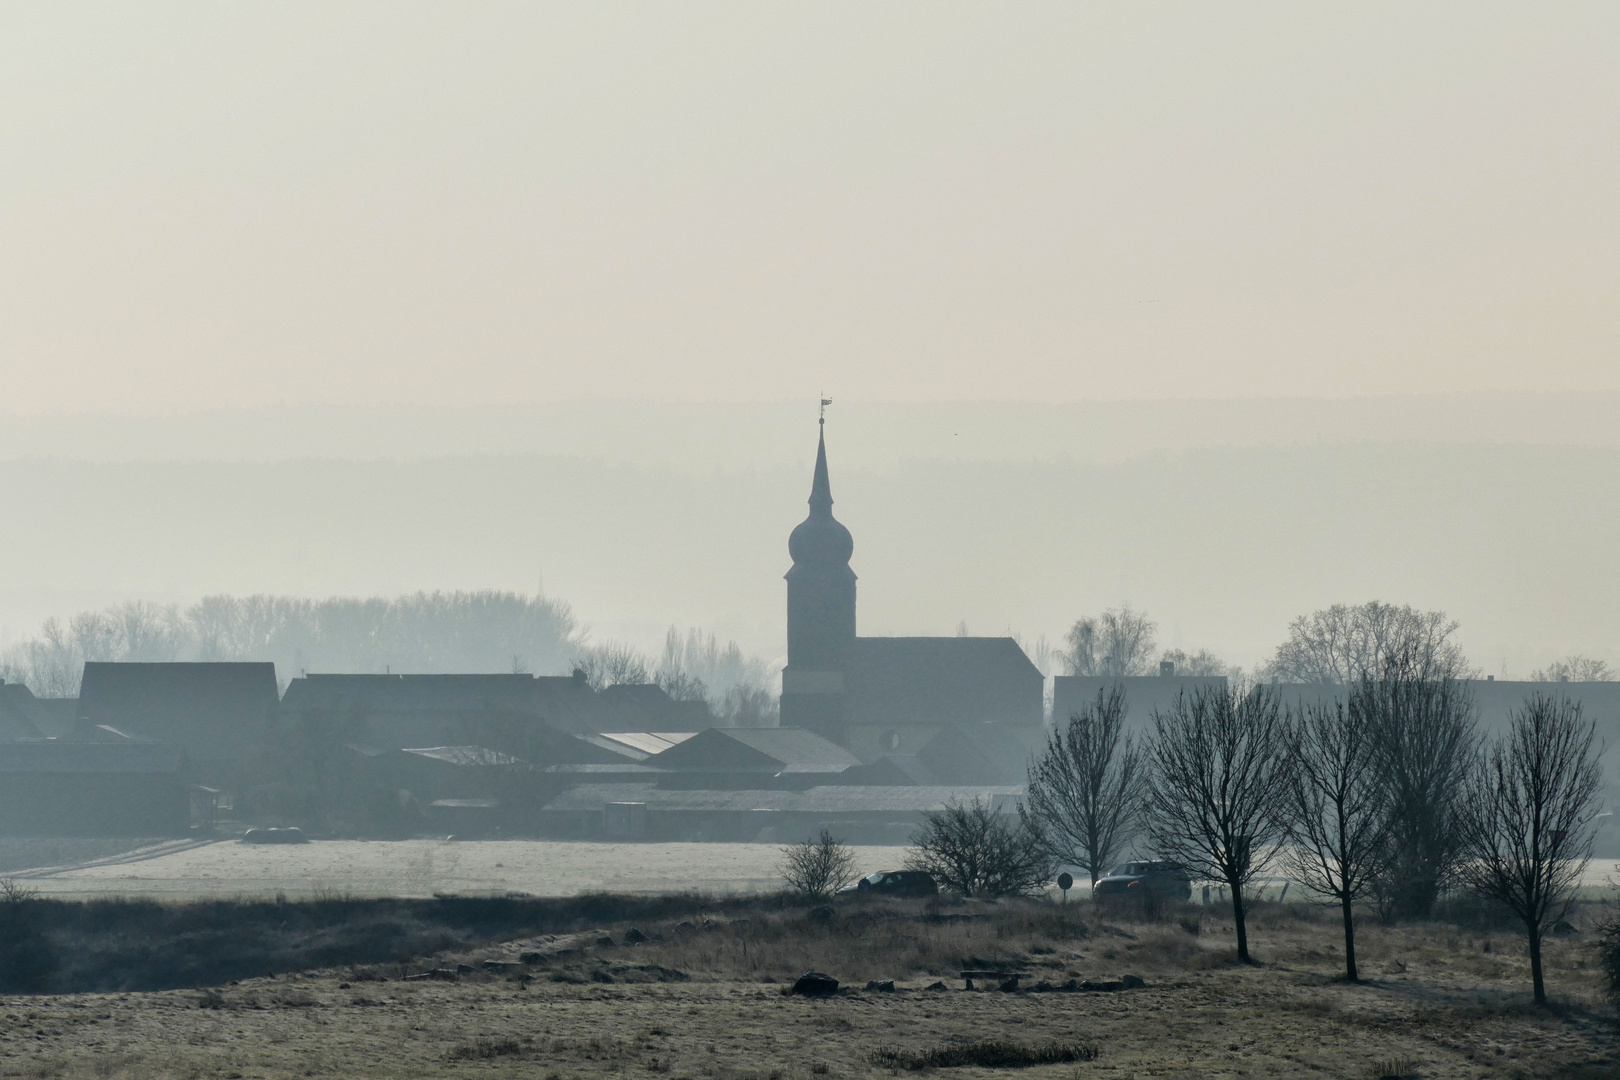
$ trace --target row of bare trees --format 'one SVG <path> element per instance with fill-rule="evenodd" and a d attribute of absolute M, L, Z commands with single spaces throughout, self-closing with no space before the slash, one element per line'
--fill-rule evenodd
<path fill-rule="evenodd" d="M 1545 1001 L 1539 950 L 1544 933 L 1565 915 L 1590 854 L 1601 783 L 1595 727 L 1569 698 L 1534 695 L 1512 714 L 1507 732 L 1488 743 L 1479 736 L 1465 683 L 1432 664 L 1433 651 L 1401 650 L 1332 695 L 1286 705 L 1273 686 L 1207 687 L 1182 695 L 1171 709 L 1154 713 L 1151 735 L 1140 741 L 1126 732 L 1124 692 L 1109 687 L 1052 735 L 1045 753 L 1032 764 L 1023 824 L 1059 859 L 1090 872 L 1093 882 L 1128 850 L 1144 848 L 1228 889 L 1240 960 L 1250 960 L 1246 922 L 1252 881 L 1277 867 L 1343 912 L 1347 978 L 1356 979 L 1354 908 L 1371 900 L 1386 919 L 1427 917 L 1446 889 L 1462 885 L 1508 908 L 1526 926 L 1536 1001 Z"/>

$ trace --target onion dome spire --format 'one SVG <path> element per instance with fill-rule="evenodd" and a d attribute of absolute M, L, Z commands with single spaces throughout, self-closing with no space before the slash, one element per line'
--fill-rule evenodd
<path fill-rule="evenodd" d="M 853 538 L 847 529 L 833 517 L 829 475 L 826 454 L 823 417 L 821 427 L 807 518 L 790 533 L 789 549 L 795 565 L 827 565 L 847 564 L 853 552 Z"/>

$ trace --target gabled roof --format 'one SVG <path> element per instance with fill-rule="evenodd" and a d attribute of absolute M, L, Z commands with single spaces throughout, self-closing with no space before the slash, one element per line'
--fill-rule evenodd
<path fill-rule="evenodd" d="M 779 728 L 715 729 L 711 728 L 646 760 L 648 766 L 677 771 L 753 772 L 772 773 L 837 773 L 860 764 L 859 759 L 845 749 L 803 729 Z"/>
<path fill-rule="evenodd" d="M 275 710 L 279 700 L 274 663 L 153 663 L 85 662 L 78 707 L 79 716 L 95 722 L 119 722 L 115 717 L 134 715 L 189 717 L 251 714 L 267 716 Z"/>
<path fill-rule="evenodd" d="M 0 679 L 0 741 L 43 738 L 51 725 L 38 700 L 26 685 L 19 683 L 6 683 Z"/>
<path fill-rule="evenodd" d="M 914 755 L 886 755 L 872 762 L 848 769 L 839 775 L 837 783 L 843 785 L 887 786 L 940 786 L 943 781 Z"/>
<path fill-rule="evenodd" d="M 322 709 L 366 709 L 376 711 L 464 711 L 502 709 L 525 712 L 534 710 L 534 676 L 523 674 L 316 674 L 293 678 L 282 700 L 283 707 L 303 711 Z"/>
<path fill-rule="evenodd" d="M 291 680 L 281 705 L 284 710 L 358 712 L 375 717 L 394 716 L 405 729 L 421 728 L 405 721 L 405 716 L 450 716 L 504 712 L 535 716 L 559 730 L 578 734 L 603 731 L 695 730 L 713 722 L 702 702 L 676 702 L 656 685 L 616 685 L 598 693 L 582 677 L 515 674 L 310 674 Z"/>
<path fill-rule="evenodd" d="M 987 723 L 1038 725 L 1042 723 L 1044 678 L 1015 640 L 1005 637 L 857 637 L 847 687 L 848 722 L 858 724 L 945 723 L 963 725 Z"/>
<path fill-rule="evenodd" d="M 697 732 L 602 732 L 582 736 L 587 742 L 621 755 L 633 761 L 641 761 L 692 738 Z"/>
<path fill-rule="evenodd" d="M 474 746 L 454 746 L 450 747 L 412 748 L 401 749 L 402 753 L 459 766 L 482 767 L 526 764 L 520 758 L 484 747 Z"/>
<path fill-rule="evenodd" d="M 278 690 L 273 663 L 132 663 L 86 662 L 84 670 L 75 725 L 108 725 L 132 736 L 185 746 L 195 761 L 206 762 L 234 758 L 264 735 L 278 710 Z"/>

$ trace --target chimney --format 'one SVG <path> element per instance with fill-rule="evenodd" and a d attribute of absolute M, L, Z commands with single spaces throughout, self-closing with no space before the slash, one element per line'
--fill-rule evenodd
<path fill-rule="evenodd" d="M 1161 660 L 1159 667 L 1159 673 L 1161 677 L 1173 677 L 1175 673 L 1175 665 L 1173 661 L 1167 660 Z"/>

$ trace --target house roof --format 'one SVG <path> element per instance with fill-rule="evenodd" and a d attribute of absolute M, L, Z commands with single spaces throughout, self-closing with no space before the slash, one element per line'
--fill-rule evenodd
<path fill-rule="evenodd" d="M 185 746 L 194 758 L 206 761 L 235 756 L 264 735 L 279 706 L 275 669 L 273 663 L 136 663 L 86 662 L 76 716 L 80 725 L 109 725 L 132 736 Z"/>
<path fill-rule="evenodd" d="M 222 710 L 273 710 L 279 700 L 274 663 L 265 662 L 205 662 L 139 663 L 85 662 L 79 701 L 79 716 L 95 719 L 101 711 L 216 713 Z"/>
<path fill-rule="evenodd" d="M 445 746 L 426 748 L 404 748 L 400 752 L 426 759 L 439 761 L 458 766 L 500 766 L 526 764 L 523 760 L 515 756 L 479 746 Z"/>
<path fill-rule="evenodd" d="M 673 747 L 647 759 L 646 764 L 659 768 L 680 771 L 753 772 L 813 774 L 838 773 L 860 764 L 860 760 L 844 748 L 803 729 L 789 728 L 760 728 L 718 729 L 710 728 Z"/>
<path fill-rule="evenodd" d="M 6 683 L 0 679 L 0 740 L 34 739 L 43 738 L 51 726 L 50 720 L 29 688 L 22 683 Z"/>
<path fill-rule="evenodd" d="M 670 748 L 693 737 L 697 732 L 602 732 L 581 736 L 589 743 L 622 755 L 634 761 L 640 761 Z"/>
<path fill-rule="evenodd" d="M 597 693 L 582 677 L 515 674 L 316 674 L 293 678 L 282 701 L 283 710 L 358 710 L 372 717 L 394 716 L 409 729 L 405 717 L 432 714 L 444 716 L 497 712 L 535 715 L 557 729 L 575 734 L 604 731 L 695 730 L 712 722 L 702 702 L 675 702 L 658 685 L 617 685 Z"/>
<path fill-rule="evenodd" d="M 857 637 L 847 688 L 850 724 L 947 723 L 969 725 L 989 722 L 1037 725 L 1042 723 L 1044 678 L 1015 640 L 1007 637 Z"/>
<path fill-rule="evenodd" d="M 1021 786 L 856 786 L 822 785 L 802 791 L 776 790 L 698 790 L 662 788 L 647 784 L 583 784 L 557 796 L 546 807 L 549 811 L 596 811 L 609 802 L 644 802 L 650 811 L 770 811 L 827 814 L 848 813 L 925 813 L 944 809 L 949 804 L 984 799 L 1005 812 L 1025 794 Z"/>
<path fill-rule="evenodd" d="M 92 743 L 47 740 L 43 741 L 0 744 L 0 774 L 178 774 L 186 770 L 186 755 L 181 748 L 171 745 L 132 742 Z"/>
<path fill-rule="evenodd" d="M 302 711 L 358 708 L 381 711 L 457 711 L 502 709 L 531 712 L 534 707 L 534 676 L 522 674 L 315 674 L 292 679 L 282 700 L 283 707 Z"/>

